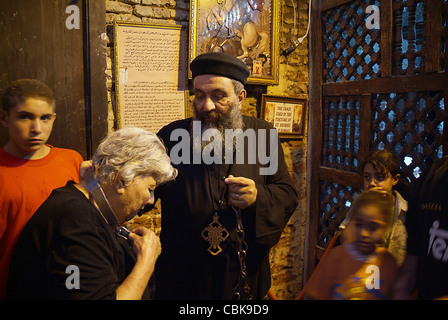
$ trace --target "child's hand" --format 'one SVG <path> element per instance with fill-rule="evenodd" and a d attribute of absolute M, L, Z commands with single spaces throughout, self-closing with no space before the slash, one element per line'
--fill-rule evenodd
<path fill-rule="evenodd" d="M 369 190 L 373 190 L 378 192 L 384 195 L 385 196 L 387 195 L 387 191 L 381 187 L 374 187 L 367 189 Z"/>
<path fill-rule="evenodd" d="M 83 181 L 85 178 L 85 173 L 88 171 L 93 168 L 93 161 L 91 160 L 87 160 L 89 161 L 83 161 L 80 165 L 79 171 L 80 181 Z"/>

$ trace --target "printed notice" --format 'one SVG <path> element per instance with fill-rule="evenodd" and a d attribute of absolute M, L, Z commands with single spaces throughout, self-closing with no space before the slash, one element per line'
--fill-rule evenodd
<path fill-rule="evenodd" d="M 137 24 L 115 23 L 115 49 L 117 104 L 117 115 L 119 127 L 138 127 L 156 133 L 165 125 L 175 120 L 185 118 L 186 68 L 186 47 L 185 30 L 180 27 L 168 27 Z"/>
<path fill-rule="evenodd" d="M 288 104 L 285 103 L 281 104 L 276 104 L 275 106 L 274 121 L 274 127 L 278 129 L 279 132 L 288 132 L 292 131 L 292 124 L 293 124 L 292 120 L 294 115 L 294 105 L 292 104 Z"/>
<path fill-rule="evenodd" d="M 262 118 L 273 125 L 278 131 L 281 137 L 296 138 L 301 138 L 304 134 L 304 125 L 306 113 L 306 101 L 302 99 L 265 95 L 262 96 Z"/>

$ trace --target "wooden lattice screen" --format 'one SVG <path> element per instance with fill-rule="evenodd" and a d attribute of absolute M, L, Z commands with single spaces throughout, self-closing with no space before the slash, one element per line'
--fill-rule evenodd
<path fill-rule="evenodd" d="M 420 177 L 421 173 L 436 159 L 448 153 L 448 128 L 445 128 L 448 103 L 448 55 L 447 51 L 448 33 L 448 0 L 313 0 L 310 59 L 310 122 L 308 174 L 308 203 L 309 213 L 306 276 L 310 275 L 334 233 L 344 218 L 354 196 L 360 192 L 363 183 L 358 173 L 358 163 L 372 150 L 388 148 L 393 150 L 401 159 L 403 168 L 411 183 Z M 380 14 L 379 28 L 372 28 L 372 8 Z"/>

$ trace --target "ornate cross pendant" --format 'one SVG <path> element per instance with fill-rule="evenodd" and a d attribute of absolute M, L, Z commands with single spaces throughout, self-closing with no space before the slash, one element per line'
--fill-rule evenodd
<path fill-rule="evenodd" d="M 204 239 L 209 242 L 210 246 L 207 250 L 213 255 L 219 254 L 222 250 L 220 246 L 221 243 L 226 240 L 229 235 L 229 233 L 222 224 L 218 221 L 219 217 L 217 213 L 213 217 L 213 221 L 203 230 L 201 234 Z"/>

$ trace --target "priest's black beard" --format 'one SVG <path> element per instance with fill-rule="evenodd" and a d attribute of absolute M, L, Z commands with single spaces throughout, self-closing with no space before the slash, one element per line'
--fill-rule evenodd
<path fill-rule="evenodd" d="M 192 117 L 193 121 L 201 121 L 201 136 L 208 129 L 212 128 L 216 129 L 220 132 L 222 139 L 222 145 L 224 151 L 225 143 L 225 130 L 230 129 L 234 130 L 239 129 L 243 130 L 244 125 L 243 122 L 243 117 L 239 108 L 239 103 L 237 100 L 229 109 L 226 114 L 222 114 L 214 110 L 207 112 L 198 112 L 194 101 L 193 104 L 193 109 L 194 113 Z M 202 152 L 206 146 L 214 140 L 209 141 L 205 140 L 207 141 L 202 141 L 201 148 Z M 204 120 L 208 118 L 215 118 L 219 120 L 216 122 L 207 122 Z M 233 139 L 233 152 L 236 148 L 236 139 Z"/>

